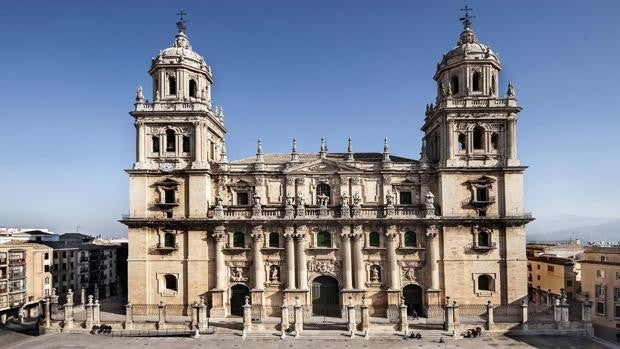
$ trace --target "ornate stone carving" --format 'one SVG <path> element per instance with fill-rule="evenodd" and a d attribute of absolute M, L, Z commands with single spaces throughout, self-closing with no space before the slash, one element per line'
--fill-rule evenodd
<path fill-rule="evenodd" d="M 259 195 L 255 194 L 253 197 L 254 201 L 254 204 L 252 208 L 252 212 L 253 216 L 262 216 L 262 211 L 261 198 Z"/>
<path fill-rule="evenodd" d="M 230 270 L 230 281 L 233 282 L 246 282 L 249 280 L 248 273 L 248 269 L 244 267 L 231 267 Z"/>
<path fill-rule="evenodd" d="M 326 274 L 335 274 L 337 269 L 339 269 L 338 261 L 328 260 L 309 260 L 308 263 L 308 272 L 314 272 Z"/>
<path fill-rule="evenodd" d="M 372 265 L 370 271 L 370 279 L 371 283 L 379 283 L 380 281 L 380 266 L 376 265 Z"/>
<path fill-rule="evenodd" d="M 404 281 L 411 282 L 415 282 L 417 279 L 415 273 L 415 268 L 411 267 L 405 267 L 407 268 L 402 268 L 402 272 L 401 273 L 403 282 Z"/>
<path fill-rule="evenodd" d="M 224 211 L 222 203 L 223 200 L 221 196 L 219 195 L 218 194 L 215 198 L 215 202 L 216 202 L 214 209 L 214 215 L 216 218 L 220 218 L 224 217 Z"/>
<path fill-rule="evenodd" d="M 280 270 L 279 266 L 275 265 L 271 265 L 270 268 L 270 274 L 269 272 L 270 277 L 270 279 L 269 277 L 271 283 L 276 283 L 280 281 Z"/>
<path fill-rule="evenodd" d="M 438 232 L 438 230 L 436 226 L 434 225 L 432 225 L 428 227 L 427 228 L 425 235 L 428 240 L 432 240 L 437 236 Z"/>
<path fill-rule="evenodd" d="M 213 238 L 217 241 L 215 242 L 225 242 L 227 237 L 226 231 L 224 226 L 217 226 L 212 234 Z"/>
<path fill-rule="evenodd" d="M 297 216 L 301 217 L 305 216 L 305 201 L 303 195 L 304 194 L 299 194 L 297 198 L 297 204 L 296 211 Z"/>
<path fill-rule="evenodd" d="M 292 196 L 288 196 L 286 199 L 285 208 L 285 218 L 287 218 L 289 219 L 294 217 L 294 212 L 295 210 L 293 205 L 294 203 L 294 199 Z"/>
<path fill-rule="evenodd" d="M 425 218 L 431 218 L 435 216 L 434 197 L 434 196 L 431 191 L 430 192 L 429 190 L 425 196 Z"/>

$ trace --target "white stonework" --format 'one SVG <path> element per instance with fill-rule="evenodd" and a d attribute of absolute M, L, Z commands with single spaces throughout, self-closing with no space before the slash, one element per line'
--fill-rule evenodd
<path fill-rule="evenodd" d="M 226 153 L 223 108 L 211 106 L 212 70 L 191 47 L 182 21 L 173 44 L 154 58 L 151 67 L 153 102 L 146 101 L 140 88 L 132 114 L 136 128 L 137 160 L 130 171 L 130 212 L 122 221 L 129 227 L 129 302 L 136 304 L 176 304 L 188 306 L 205 296 L 212 317 L 238 313 L 242 297 L 249 294 L 253 305 L 262 305 L 262 315 L 273 315 L 283 302 L 293 304 L 296 296 L 313 311 L 321 311 L 318 305 L 344 307 L 350 297 L 359 305 L 363 294 L 369 302 L 372 316 L 386 316 L 401 305 L 401 295 L 423 315 L 425 307 L 444 303 L 447 296 L 464 304 L 518 304 L 527 295 L 525 241 L 525 225 L 532 217 L 523 212 L 523 171 L 516 154 L 516 120 L 520 110 L 511 84 L 507 96 L 499 96 L 498 80 L 501 67 L 498 57 L 489 47 L 478 42 L 470 26 L 466 25 L 457 46 L 442 57 L 434 77 L 437 83 L 437 100 L 426 108 L 423 143 L 420 161 L 390 154 L 386 138 L 383 153 L 353 153 L 350 139 L 347 153 L 328 153 L 322 139 L 319 153 L 298 153 L 294 140 L 291 153 L 264 154 L 259 140 L 256 156 L 229 162 Z M 328 283 L 336 283 L 340 292 L 332 295 Z"/>

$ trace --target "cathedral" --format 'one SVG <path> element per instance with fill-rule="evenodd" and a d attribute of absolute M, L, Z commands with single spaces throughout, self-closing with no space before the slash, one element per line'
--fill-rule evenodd
<path fill-rule="evenodd" d="M 347 153 L 330 153 L 322 139 L 318 153 L 298 153 L 294 139 L 289 153 L 263 153 L 260 140 L 255 155 L 239 160 L 228 160 L 225 121 L 223 109 L 212 104 L 211 94 L 214 81 L 211 66 L 191 47 L 183 18 L 178 23 L 172 46 L 162 50 L 150 63 L 152 101 L 148 101 L 139 87 L 131 114 L 136 124 L 136 161 L 128 172 L 130 185 L 129 213 L 120 221 L 129 227 L 128 301 L 135 305 L 176 304 L 185 315 L 196 301 L 206 303 L 211 318 L 239 315 L 247 299 L 251 303 L 253 319 L 278 316 L 282 305 L 303 304 L 306 314 L 339 317 L 346 303 L 369 305 L 371 316 L 394 320 L 403 301 L 410 314 L 426 315 L 430 308 L 455 300 L 462 304 L 516 304 L 527 296 L 525 226 L 533 217 L 523 211 L 523 171 L 517 155 L 516 117 L 520 110 L 513 85 L 509 83 L 505 95 L 500 95 L 499 76 L 502 67 L 498 55 L 488 46 L 478 41 L 467 13 L 456 46 L 442 56 L 435 71 L 436 100 L 425 107 L 422 146 L 419 160 L 391 154 L 386 139 L 382 153 L 354 153 L 350 139 Z"/>

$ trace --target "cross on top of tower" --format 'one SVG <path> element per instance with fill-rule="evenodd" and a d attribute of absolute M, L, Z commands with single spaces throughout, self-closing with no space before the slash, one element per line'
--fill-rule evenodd
<path fill-rule="evenodd" d="M 188 14 L 182 10 L 175 14 L 179 16 L 179 20 L 176 24 L 179 31 L 180 32 L 184 32 L 186 29 L 186 21 L 183 16 L 185 16 Z"/>
<path fill-rule="evenodd" d="M 459 19 L 463 24 L 464 28 L 466 28 L 470 27 L 472 23 L 471 20 L 471 19 L 476 17 L 477 16 L 472 16 L 470 15 L 470 11 L 473 11 L 473 8 L 471 8 L 466 5 L 465 7 L 460 10 L 466 13 L 465 14 L 465 15 Z"/>

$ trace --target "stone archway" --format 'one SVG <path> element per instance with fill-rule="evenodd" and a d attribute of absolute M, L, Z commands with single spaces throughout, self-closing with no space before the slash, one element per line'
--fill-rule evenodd
<path fill-rule="evenodd" d="M 231 287 L 230 308 L 230 314 L 232 315 L 243 316 L 243 306 L 245 303 L 245 297 L 249 295 L 249 288 L 242 284 L 236 284 Z"/>
<path fill-rule="evenodd" d="M 415 313 L 419 316 L 423 316 L 423 293 L 422 289 L 419 285 L 411 284 L 404 287 L 402 292 L 403 294 L 404 301 L 407 306 L 407 315 L 411 316 Z"/>
<path fill-rule="evenodd" d="M 313 316 L 318 316 L 341 317 L 341 311 L 339 301 L 339 285 L 337 280 L 333 277 L 324 275 L 315 278 L 312 283 L 311 295 L 312 301 L 312 312 Z"/>

